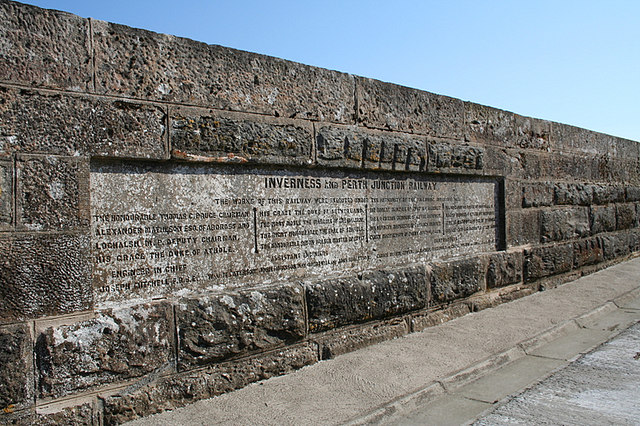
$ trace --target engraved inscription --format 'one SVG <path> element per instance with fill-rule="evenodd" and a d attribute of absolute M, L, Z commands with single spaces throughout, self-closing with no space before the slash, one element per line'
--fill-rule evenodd
<path fill-rule="evenodd" d="M 98 303 L 141 297 L 148 298 L 222 289 L 226 286 L 239 286 L 333 274 L 347 270 L 389 266 L 494 250 L 497 244 L 497 181 L 475 177 L 466 179 L 394 174 L 302 175 L 296 171 L 238 170 L 234 168 L 170 165 L 95 164 L 91 172 L 92 252 L 94 259 L 93 279 Z"/>

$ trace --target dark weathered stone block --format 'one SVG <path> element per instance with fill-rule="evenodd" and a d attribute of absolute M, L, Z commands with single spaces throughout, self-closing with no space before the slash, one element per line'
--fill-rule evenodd
<path fill-rule="evenodd" d="M 367 127 L 408 132 L 463 140 L 463 104 L 461 100 L 367 78 L 357 77 L 356 90 L 358 101 L 357 121 Z"/>
<path fill-rule="evenodd" d="M 625 188 L 626 193 L 625 200 L 628 202 L 635 202 L 640 201 L 640 187 L 634 186 L 629 186 Z"/>
<path fill-rule="evenodd" d="M 310 165 L 313 160 L 313 132 L 310 124 L 300 121 L 280 119 L 265 119 L 264 116 L 224 113 L 192 108 L 180 108 L 171 112 L 171 148 L 191 155 L 199 155 L 209 157 L 239 157 L 244 161 L 267 163 Z"/>
<path fill-rule="evenodd" d="M 89 225 L 89 162 L 86 158 L 46 156 L 48 157 L 28 157 L 20 158 L 17 163 L 17 225 L 18 229 L 39 230 L 61 230 L 80 229 Z"/>
<path fill-rule="evenodd" d="M 0 264 L 0 321 L 4 322 L 13 320 L 32 318 L 48 315 L 57 315 L 89 309 L 92 305 L 93 293 L 91 285 L 89 256 L 90 250 L 88 236 L 71 234 L 57 235 L 53 234 L 27 235 L 0 235 L 0 256 L 3 260 Z"/>
<path fill-rule="evenodd" d="M 624 187 L 619 187 L 607 185 L 593 185 L 593 202 L 600 205 L 619 202 L 624 202 L 625 192 Z"/>
<path fill-rule="evenodd" d="M 536 209 L 530 209 L 526 210 L 513 210 L 507 211 L 506 217 L 507 223 L 507 245 L 508 247 L 539 243 L 541 238 L 540 233 L 540 210 Z"/>
<path fill-rule="evenodd" d="M 214 365 L 206 369 L 163 378 L 149 385 L 121 395 L 104 397 L 104 425 L 120 424 L 126 421 L 182 406 L 241 388 L 251 383 L 291 372 L 318 361 L 318 353 L 317 344 L 305 343 L 299 345 L 289 346 L 279 351 L 264 353 L 252 357 Z"/>
<path fill-rule="evenodd" d="M 469 296 L 477 292 L 485 289 L 485 274 L 486 266 L 484 258 L 470 258 L 447 262 L 437 262 L 432 264 L 432 268 L 430 276 L 431 290 L 431 298 L 434 303 L 439 304 L 448 302 Z"/>
<path fill-rule="evenodd" d="M 551 206 L 554 202 L 554 188 L 553 184 L 547 183 L 533 183 L 523 185 L 523 194 L 522 207 L 530 207 Z"/>
<path fill-rule="evenodd" d="M 39 86 L 60 88 L 79 91 L 85 91 L 91 88 L 92 71 L 91 64 L 89 28 L 88 20 L 67 13 L 51 10 L 46 10 L 14 2 L 2 1 L 0 5 L 0 22 L 2 22 L 2 31 L 3 47 L 0 51 L 0 80 Z"/>
<path fill-rule="evenodd" d="M 597 170 L 599 167 L 599 160 L 595 157 L 573 154 L 562 154 L 555 153 L 547 155 L 545 162 L 542 164 L 543 168 L 542 176 L 554 180 L 570 180 L 585 181 L 599 179 L 593 176 L 598 174 Z"/>
<path fill-rule="evenodd" d="M 476 170 L 482 170 L 484 165 L 483 161 L 484 153 L 483 148 L 444 143 L 429 143 L 428 150 L 428 171 L 446 171 L 450 172 Z"/>
<path fill-rule="evenodd" d="M 465 122 L 465 140 L 471 142 L 509 147 L 512 145 L 515 139 L 515 114 L 498 109 L 469 102 L 464 102 Z"/>
<path fill-rule="evenodd" d="M 13 164 L 10 162 L 0 161 L 0 231 L 12 229 L 13 225 L 14 207 L 14 198 L 13 191 L 14 193 L 13 178 Z"/>
<path fill-rule="evenodd" d="M 505 176 L 511 179 L 518 179 L 523 175 L 523 171 L 521 165 L 517 159 L 518 155 L 510 151 L 495 146 L 486 145 L 482 146 L 484 151 L 483 160 L 484 175 Z M 521 199 L 517 206 L 521 206 Z"/>
<path fill-rule="evenodd" d="M 426 273 L 422 267 L 401 269 L 373 271 L 363 274 L 361 279 L 356 277 L 336 278 L 318 282 L 305 284 L 309 321 L 309 328 L 311 332 L 315 332 L 332 329 L 345 325 L 397 315 L 414 310 L 426 307 L 428 300 L 428 289 Z"/>
<path fill-rule="evenodd" d="M 580 241 L 574 243 L 574 268 L 579 268 L 583 266 L 599 263 L 604 260 L 604 252 L 602 240 L 598 238 L 589 239 Z"/>
<path fill-rule="evenodd" d="M 592 206 L 590 209 L 590 218 L 591 232 L 594 236 L 599 233 L 615 231 L 616 227 L 616 208 L 614 204 L 609 206 Z"/>
<path fill-rule="evenodd" d="M 26 408 L 33 405 L 34 401 L 33 389 L 32 348 L 31 334 L 27 324 L 19 324 L 0 328 L 0 378 L 0 410 L 12 411 Z M 0 413 L 0 423 L 6 414 Z"/>
<path fill-rule="evenodd" d="M 630 232 L 629 231 L 628 236 L 629 249 L 631 252 L 635 252 L 640 251 L 640 231 L 636 230 L 634 230 Z"/>
<path fill-rule="evenodd" d="M 585 184 L 561 183 L 555 185 L 555 203 L 559 205 L 573 205 L 588 206 L 593 203 L 593 186 Z"/>
<path fill-rule="evenodd" d="M 489 257 L 489 264 L 487 272 L 487 288 L 496 288 L 518 283 L 522 281 L 523 271 L 523 252 L 519 251 L 517 252 L 505 252 L 494 254 Z"/>
<path fill-rule="evenodd" d="M 602 155 L 607 153 L 611 144 L 611 136 L 581 128 L 559 123 L 552 123 L 552 145 L 554 150 L 561 151 L 573 151 L 585 153 L 593 155 Z"/>
<path fill-rule="evenodd" d="M 524 276 L 525 282 L 527 282 L 540 278 L 570 271 L 573 265 L 573 259 L 574 255 L 573 244 L 568 243 L 545 247 L 538 247 L 526 250 L 524 254 Z"/>
<path fill-rule="evenodd" d="M 110 383 L 118 382 L 147 374 L 172 362 L 174 352 L 172 348 L 171 306 L 167 304 L 152 305 L 146 304 L 132 307 L 101 311 L 94 318 L 71 325 L 66 325 L 47 328 L 39 336 L 35 347 L 39 397 L 58 397 L 101 386 Z"/>
<path fill-rule="evenodd" d="M 622 230 L 631 228 L 637 226 L 637 222 L 636 205 L 632 203 L 628 203 L 624 204 L 615 204 L 616 214 L 616 230 Z"/>
<path fill-rule="evenodd" d="M 425 141 L 397 133 L 393 133 L 365 130 L 355 127 L 321 126 L 317 132 L 317 160 L 320 165 L 343 167 L 362 167 L 372 169 L 420 171 L 425 170 L 426 156 Z"/>
<path fill-rule="evenodd" d="M 187 369 L 220 361 L 235 356 L 246 355 L 259 351 L 267 350 L 302 339 L 305 335 L 304 302 L 301 288 L 293 285 L 285 285 L 278 288 L 248 290 L 194 299 L 184 299 L 179 302 L 176 311 L 176 321 L 178 329 L 179 347 L 178 363 L 181 369 Z"/>
<path fill-rule="evenodd" d="M 541 213 L 541 233 L 542 241 L 558 241 L 585 237 L 590 235 L 589 210 L 587 207 L 576 207 L 572 208 L 566 208 L 550 210 L 543 210 Z"/>
<path fill-rule="evenodd" d="M 547 151 L 550 151 L 551 127 L 550 122 L 525 116 L 515 115 L 515 139 L 518 147 L 526 149 L 535 149 Z"/>
<path fill-rule="evenodd" d="M 553 174 L 549 175 L 547 171 L 549 167 L 548 165 L 550 161 L 550 156 L 536 152 L 526 151 L 523 151 L 513 154 L 513 158 L 514 164 L 512 168 L 518 177 L 524 179 L 539 179 L 542 177 L 554 176 Z"/>
<path fill-rule="evenodd" d="M 166 113 L 162 107 L 128 101 L 117 101 L 73 95 L 12 89 L 0 87 L 0 135 L 4 136 L 4 147 L 0 146 L 0 151 L 12 152 L 52 154 L 73 156 L 90 154 L 94 156 L 167 159 L 165 132 L 166 126 Z"/>
<path fill-rule="evenodd" d="M 239 111 L 252 112 L 275 116 L 353 124 L 355 107 L 354 93 L 354 78 L 350 75 L 247 52 L 202 43 L 101 21 L 92 21 L 96 68 L 96 87 L 98 92 L 181 103 Z"/>
<path fill-rule="evenodd" d="M 611 260 L 628 255 L 630 251 L 629 237 L 626 233 L 624 234 L 620 234 L 603 236 L 602 239 L 604 251 L 604 256 L 605 260 Z"/>

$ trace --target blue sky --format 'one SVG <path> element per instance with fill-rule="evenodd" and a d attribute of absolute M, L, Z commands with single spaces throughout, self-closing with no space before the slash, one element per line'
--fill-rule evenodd
<path fill-rule="evenodd" d="M 532 1 L 506 0 L 393 0 L 327 0 L 321 1 L 285 0 L 193 0 L 127 0 L 92 1 L 82 0 L 33 0 L 24 2 L 42 7 L 67 11 L 80 15 L 282 58 L 426 90 L 508 110 L 521 114 L 561 122 L 640 141 L 640 1 L 634 0 L 536 0 Z"/>

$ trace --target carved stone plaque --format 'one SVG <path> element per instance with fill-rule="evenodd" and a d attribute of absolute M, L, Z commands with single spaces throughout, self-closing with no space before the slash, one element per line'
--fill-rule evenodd
<path fill-rule="evenodd" d="M 230 286 L 243 286 L 340 274 L 349 270 L 378 268 L 495 250 L 499 239 L 498 182 L 489 178 L 453 178 L 415 174 L 320 172 L 314 173 L 289 170 L 255 169 L 181 164 L 97 164 L 91 167 L 91 224 L 94 285 L 98 304 L 129 299 L 178 296 L 194 292 L 217 290 Z"/>

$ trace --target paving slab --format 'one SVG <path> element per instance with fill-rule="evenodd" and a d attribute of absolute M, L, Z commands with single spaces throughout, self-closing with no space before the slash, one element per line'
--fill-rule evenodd
<path fill-rule="evenodd" d="M 461 389 L 458 393 L 467 398 L 485 402 L 493 404 L 505 398 L 538 381 L 540 377 L 544 377 L 559 368 L 569 364 L 562 360 L 531 356 L 527 356 L 513 362 L 506 366 L 473 382 Z"/>
<path fill-rule="evenodd" d="M 583 328 L 577 330 L 570 334 L 562 337 L 551 342 L 546 345 L 531 352 L 531 355 L 562 360 L 572 360 L 577 356 L 590 350 L 608 339 L 612 333 L 607 330 L 602 330 Z"/>
<path fill-rule="evenodd" d="M 425 410 L 418 411 L 404 417 L 394 419 L 389 423 L 382 423 L 380 424 L 407 425 L 428 425 L 451 426 L 458 426 L 476 418 L 477 416 L 491 407 L 490 403 L 470 399 L 457 395 L 447 395 L 431 403 L 426 405 Z"/>
<path fill-rule="evenodd" d="M 479 419 L 474 425 L 549 424 L 578 425 L 637 425 L 640 421 L 640 387 L 640 361 L 636 358 L 640 344 L 640 322 L 603 345 L 587 354 L 533 387 L 501 404 L 491 413 Z"/>

